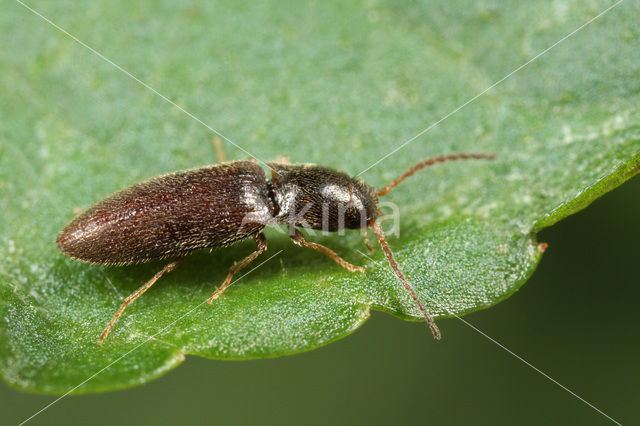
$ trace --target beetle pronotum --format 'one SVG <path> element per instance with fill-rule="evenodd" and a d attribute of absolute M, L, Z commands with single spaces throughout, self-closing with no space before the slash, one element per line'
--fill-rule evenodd
<path fill-rule="evenodd" d="M 231 267 L 225 280 L 209 299 L 210 304 L 222 294 L 231 282 L 233 276 L 268 248 L 263 229 L 269 225 L 288 225 L 290 237 L 295 244 L 312 248 L 323 253 L 349 271 L 365 273 L 365 269 L 347 262 L 329 248 L 306 240 L 298 227 L 332 231 L 351 229 L 373 229 L 395 274 L 417 305 L 436 339 L 441 337 L 438 327 L 399 267 L 376 219 L 380 214 L 377 201 L 415 172 L 433 164 L 462 159 L 492 159 L 494 155 L 458 153 L 433 157 L 416 164 L 388 185 L 377 191 L 362 180 L 333 169 L 309 164 L 267 163 L 272 175 L 270 182 L 261 167 L 253 161 L 236 161 L 159 176 L 133 185 L 102 200 L 73 219 L 59 234 L 56 242 L 62 253 L 75 259 L 98 264 L 125 265 L 169 258 L 173 259 L 139 289 L 126 298 L 98 339 L 101 344 L 127 306 L 152 286 L 162 275 L 175 269 L 186 255 L 198 249 L 225 246 L 250 237 L 255 239 L 258 249 Z"/>

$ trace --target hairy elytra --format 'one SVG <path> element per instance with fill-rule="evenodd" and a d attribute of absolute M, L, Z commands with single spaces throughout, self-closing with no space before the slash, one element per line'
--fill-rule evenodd
<path fill-rule="evenodd" d="M 271 225 L 287 225 L 293 243 L 320 251 L 351 272 L 365 272 L 364 268 L 350 264 L 327 247 L 306 240 L 298 228 L 308 228 L 333 232 L 345 229 L 360 229 L 364 231 L 372 227 L 395 274 L 416 303 L 435 337 L 440 339 L 440 331 L 399 267 L 376 219 L 379 215 L 378 200 L 415 172 L 433 164 L 462 159 L 493 159 L 493 155 L 460 153 L 433 157 L 416 164 L 384 188 L 377 191 L 362 180 L 333 169 L 310 164 L 266 163 L 271 170 L 271 180 L 257 163 L 252 161 L 238 161 L 158 176 L 133 185 L 102 200 L 73 219 L 58 235 L 57 244 L 62 253 L 74 259 L 100 264 L 125 265 L 170 258 L 170 262 L 134 293 L 127 297 L 99 337 L 101 344 L 126 307 L 149 288 L 165 273 L 175 269 L 186 255 L 198 249 L 225 246 L 247 238 L 254 238 L 258 249 L 231 267 L 225 280 L 209 299 L 209 304 L 221 295 L 231 282 L 233 275 L 252 261 L 268 248 L 263 229 Z"/>

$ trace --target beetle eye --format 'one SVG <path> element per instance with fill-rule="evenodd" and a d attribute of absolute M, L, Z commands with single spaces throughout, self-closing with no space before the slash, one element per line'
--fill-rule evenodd
<path fill-rule="evenodd" d="M 361 205 L 357 207 L 352 205 L 346 208 L 345 211 L 344 223 L 346 228 L 351 229 L 358 229 L 363 228 L 367 226 L 367 213 L 365 208 Z"/>

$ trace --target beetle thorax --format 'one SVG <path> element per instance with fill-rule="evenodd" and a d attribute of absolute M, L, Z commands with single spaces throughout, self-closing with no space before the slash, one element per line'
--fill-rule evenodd
<path fill-rule="evenodd" d="M 354 179 L 346 174 L 332 169 L 311 165 L 287 165 L 270 163 L 274 172 L 272 184 L 274 204 L 277 208 L 276 223 L 327 231 L 339 231 L 343 229 L 353 229 L 366 228 L 368 222 L 377 216 L 377 198 L 375 190 L 359 179 Z"/>

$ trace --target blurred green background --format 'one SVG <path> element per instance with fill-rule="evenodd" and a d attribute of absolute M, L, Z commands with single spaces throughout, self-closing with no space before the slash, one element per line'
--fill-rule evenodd
<path fill-rule="evenodd" d="M 242 362 L 222 362 L 189 357 L 182 366 L 154 382 L 125 391 L 65 398 L 32 420 L 30 424 L 260 424 L 289 425 L 361 424 L 384 425 L 407 424 L 583 424 L 612 424 L 607 419 L 482 336 L 457 319 L 439 320 L 445 339 L 435 343 L 424 324 L 405 322 L 375 311 L 367 324 L 350 337 L 315 351 L 279 359 Z M 469 315 L 465 319 L 623 424 L 638 423 L 640 396 L 637 380 L 640 374 L 637 305 L 640 295 L 638 274 L 640 191 L 640 177 L 636 177 L 581 212 L 540 233 L 540 240 L 551 244 L 533 278 L 511 298 L 490 309 Z M 0 424 L 15 424 L 29 417 L 57 397 L 24 394 L 0 384 Z"/>

